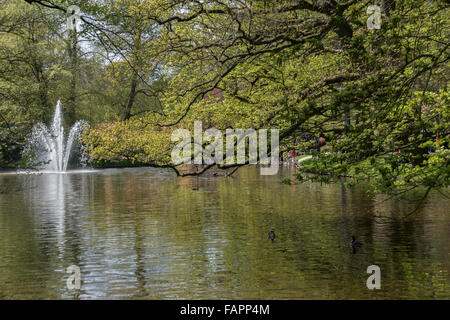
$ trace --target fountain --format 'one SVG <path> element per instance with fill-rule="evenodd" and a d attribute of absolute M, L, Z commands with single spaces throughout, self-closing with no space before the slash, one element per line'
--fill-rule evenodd
<path fill-rule="evenodd" d="M 83 121 L 77 121 L 70 130 L 66 141 L 64 141 L 64 129 L 62 121 L 62 113 L 60 100 L 58 100 L 50 129 L 42 123 L 35 124 L 26 152 L 32 151 L 34 154 L 34 160 L 41 164 L 39 169 L 42 169 L 47 171 L 66 172 L 74 139 L 80 135 L 86 123 Z"/>

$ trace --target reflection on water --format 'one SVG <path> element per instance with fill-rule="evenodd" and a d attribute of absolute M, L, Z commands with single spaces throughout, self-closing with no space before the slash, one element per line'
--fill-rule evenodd
<path fill-rule="evenodd" d="M 292 176 L 291 168 L 285 167 L 275 176 L 261 176 L 257 168 L 243 168 L 232 178 L 177 178 L 169 171 L 142 168 L 105 170 L 72 174 L 16 175 L 0 175 L 0 298 L 67 299 L 137 298 L 166 299 L 321 299 L 450 298 L 449 276 L 450 272 L 450 218 L 448 214 L 448 201 L 438 194 L 432 194 L 426 206 L 409 219 L 400 219 L 414 207 L 404 201 L 382 202 L 382 198 L 369 198 L 363 187 L 347 188 L 341 185 L 304 184 L 291 186 L 278 183 L 281 178 Z M 81 268 L 82 284 L 79 291 L 66 289 L 66 267 L 77 264 Z M 367 290 L 367 267 L 373 263 L 381 267 L 381 290 Z M 364 244 L 353 253 L 349 243 L 353 234 Z M 275 241 L 268 240 L 268 232 L 273 228 L 276 233 Z M 374 213 L 382 213 L 387 219 L 373 219 Z M 198 182 L 199 190 L 191 190 Z"/>

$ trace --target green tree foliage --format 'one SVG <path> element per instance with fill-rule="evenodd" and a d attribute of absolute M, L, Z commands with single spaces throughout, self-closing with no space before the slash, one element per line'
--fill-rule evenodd
<path fill-rule="evenodd" d="M 103 59 L 92 79 L 104 74 L 103 80 L 89 80 L 90 90 L 100 90 L 107 111 L 102 115 L 97 108 L 95 119 L 91 117 L 91 129 L 83 136 L 92 160 L 122 159 L 162 166 L 171 165 L 170 154 L 172 146 L 169 133 L 176 128 L 192 129 L 194 120 L 202 120 L 205 128 L 280 128 L 282 149 L 314 150 L 314 157 L 301 165 L 299 178 L 329 181 L 342 176 L 373 181 L 374 190 L 399 194 L 423 185 L 428 188 L 447 187 L 449 181 L 448 150 L 449 128 L 448 95 L 449 7 L 446 1 L 385 0 L 381 1 L 300 0 L 292 1 L 258 0 L 248 1 L 116 0 L 107 5 L 94 1 L 77 2 L 84 14 L 84 36 Z M 377 4 L 382 8 L 381 28 L 372 30 L 367 27 L 367 6 Z M 68 1 L 30 1 L 33 6 L 64 13 Z M 86 90 L 86 100 L 94 101 L 95 97 Z M 100 123 L 115 117 L 117 121 Z"/>

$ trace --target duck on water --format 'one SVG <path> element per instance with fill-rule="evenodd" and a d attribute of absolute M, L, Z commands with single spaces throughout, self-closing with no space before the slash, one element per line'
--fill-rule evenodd
<path fill-rule="evenodd" d="M 357 248 L 360 248 L 362 245 L 362 243 L 358 241 L 357 242 L 355 236 L 352 236 L 352 239 L 350 243 L 350 247 L 354 250 Z"/>
<path fill-rule="evenodd" d="M 268 238 L 271 239 L 272 243 L 273 242 L 275 238 L 275 233 L 273 228 L 268 234 Z"/>

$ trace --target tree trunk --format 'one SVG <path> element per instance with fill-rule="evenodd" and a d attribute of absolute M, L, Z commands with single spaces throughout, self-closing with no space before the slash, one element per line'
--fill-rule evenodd
<path fill-rule="evenodd" d="M 75 30 L 69 30 L 68 52 L 69 58 L 69 67 L 71 75 L 69 87 L 69 95 L 68 100 L 65 107 L 65 118 L 68 125 L 70 126 L 74 124 L 76 120 L 76 98 L 78 63 L 77 40 L 77 34 Z"/>
<path fill-rule="evenodd" d="M 138 70 L 132 70 L 132 76 L 130 85 L 130 89 L 127 102 L 124 113 L 123 120 L 128 120 L 131 116 L 131 111 L 134 104 L 135 99 L 137 90 L 136 91 L 139 80 L 139 76 L 136 72 Z M 141 45 L 141 30 L 137 29 L 134 35 L 134 40 L 132 48 L 132 57 L 131 62 L 137 64 L 139 60 L 138 56 Z"/>
<path fill-rule="evenodd" d="M 39 108 L 39 116 L 41 121 L 47 122 L 50 118 L 50 114 L 52 113 L 49 101 L 48 100 L 48 78 L 44 73 L 42 64 L 37 59 L 33 59 L 33 72 L 35 76 L 36 81 L 38 85 Z"/>
<path fill-rule="evenodd" d="M 136 90 L 138 82 L 138 76 L 135 74 L 133 74 L 133 77 L 131 81 L 131 85 L 129 94 L 127 104 L 125 108 L 125 112 L 124 115 L 123 120 L 128 120 L 131 116 L 131 111 L 135 100 L 136 94 Z"/>

